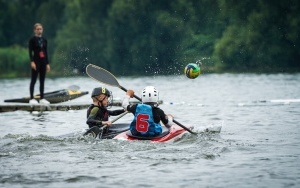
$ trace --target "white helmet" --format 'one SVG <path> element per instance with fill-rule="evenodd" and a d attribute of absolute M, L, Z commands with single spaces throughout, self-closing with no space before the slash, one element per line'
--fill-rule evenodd
<path fill-rule="evenodd" d="M 159 93 L 157 89 L 153 86 L 148 86 L 144 88 L 142 92 L 142 102 L 145 103 L 158 103 L 159 99 Z"/>

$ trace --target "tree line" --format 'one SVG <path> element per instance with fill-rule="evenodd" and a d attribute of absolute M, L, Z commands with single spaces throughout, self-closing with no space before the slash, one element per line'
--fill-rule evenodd
<path fill-rule="evenodd" d="M 0 0 L 0 77 L 13 77 L 28 76 L 30 72 L 29 60 L 27 47 L 29 38 L 33 35 L 33 26 L 37 21 L 44 25 L 44 36 L 47 38 L 53 76 L 66 76 L 84 73 L 86 65 L 90 63 L 98 65 L 117 75 L 149 75 L 158 74 L 171 75 L 182 74 L 185 65 L 200 60 L 202 71 L 207 72 L 300 72 L 300 66 L 300 41 L 299 37 L 300 25 L 300 1 L 294 0 L 258 0 L 254 1 L 248 0 L 241 1 L 233 0 L 125 0 L 42 0 L 38 1 L 24 0 Z"/>

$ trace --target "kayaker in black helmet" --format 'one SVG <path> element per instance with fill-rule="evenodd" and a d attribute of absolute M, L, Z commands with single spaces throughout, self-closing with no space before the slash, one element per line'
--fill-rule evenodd
<path fill-rule="evenodd" d="M 162 127 L 159 121 L 162 121 L 164 125 L 168 128 L 170 128 L 173 122 L 173 115 L 166 115 L 163 110 L 158 107 L 159 97 L 159 92 L 154 86 L 148 86 L 143 89 L 142 94 L 142 104 L 138 104 L 130 105 L 128 100 L 134 96 L 134 90 L 127 90 L 126 96 L 124 97 L 122 105 L 125 110 L 130 112 L 134 115 L 134 119 L 130 125 L 130 130 L 132 135 L 136 136 L 149 137 L 153 137 L 162 134 Z"/>
<path fill-rule="evenodd" d="M 93 89 L 91 96 L 92 100 L 93 100 L 93 104 L 90 105 L 87 111 L 87 119 L 86 123 L 88 124 L 89 128 L 96 126 L 101 127 L 105 125 L 111 126 L 113 122 L 109 121 L 109 116 L 115 116 L 125 112 L 124 109 L 114 110 L 108 110 L 107 107 L 108 107 L 110 103 L 110 98 L 112 101 L 112 94 L 107 88 L 103 87 L 98 87 Z M 104 133 L 108 131 L 108 130 L 107 126 L 104 130 Z"/>

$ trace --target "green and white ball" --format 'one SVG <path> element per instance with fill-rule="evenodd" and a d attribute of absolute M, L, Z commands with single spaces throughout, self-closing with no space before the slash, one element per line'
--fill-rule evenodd
<path fill-rule="evenodd" d="M 191 79 L 194 79 L 198 77 L 201 71 L 200 72 L 200 68 L 197 64 L 193 63 L 188 64 L 185 68 L 184 71 L 184 72 L 187 77 Z"/>

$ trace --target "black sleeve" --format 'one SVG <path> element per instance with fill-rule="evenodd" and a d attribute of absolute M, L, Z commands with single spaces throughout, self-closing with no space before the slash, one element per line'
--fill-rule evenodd
<path fill-rule="evenodd" d="M 34 49 L 32 48 L 34 48 L 33 39 L 32 37 L 29 41 L 28 45 L 29 55 L 30 61 L 34 61 L 33 53 Z"/>
<path fill-rule="evenodd" d="M 133 113 L 131 114 L 135 114 L 135 113 L 137 106 L 137 104 L 133 104 L 135 105 L 128 105 L 127 107 L 127 111 Z"/>
<path fill-rule="evenodd" d="M 157 111 L 160 119 L 163 123 L 165 126 L 168 122 L 168 120 L 166 115 L 162 109 L 158 108 L 157 107 Z"/>
<path fill-rule="evenodd" d="M 48 44 L 47 39 L 44 38 L 44 50 L 45 56 L 46 60 L 45 58 L 46 64 L 49 64 L 48 51 L 48 46 L 47 48 Z"/>
<path fill-rule="evenodd" d="M 87 116 L 87 120 L 86 122 L 89 126 L 90 128 L 94 126 L 102 126 L 102 120 L 97 120 L 96 117 L 97 119 L 97 115 L 99 112 L 99 108 L 95 107 L 93 108 L 92 108 L 90 113 L 88 117 Z"/>
<path fill-rule="evenodd" d="M 118 110 L 108 111 L 109 113 L 109 115 L 114 116 L 119 115 L 125 112 L 125 110 L 124 109 L 120 109 Z"/>

